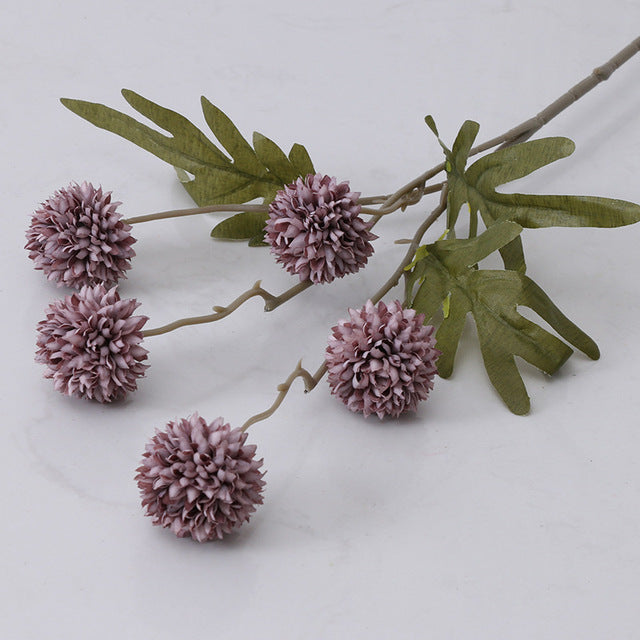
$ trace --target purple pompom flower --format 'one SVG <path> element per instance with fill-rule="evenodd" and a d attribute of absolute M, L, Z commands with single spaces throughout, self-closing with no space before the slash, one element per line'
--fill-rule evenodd
<path fill-rule="evenodd" d="M 220 416 L 209 424 L 196 413 L 188 418 L 169 422 L 163 431 L 158 430 L 148 443 L 135 478 L 141 493 L 142 505 L 155 524 L 168 528 L 179 537 L 190 536 L 199 542 L 219 539 L 235 530 L 248 520 L 258 504 L 262 504 L 263 473 L 259 470 L 264 461 L 255 459 L 256 446 L 246 444 L 247 434 L 239 429 L 232 429 Z"/>
<path fill-rule="evenodd" d="M 396 417 L 406 411 L 415 411 L 419 401 L 425 400 L 433 386 L 433 378 L 437 372 L 436 363 L 440 353 L 435 347 L 434 327 L 424 325 L 424 316 L 411 309 L 404 309 L 398 300 L 386 305 L 381 301 L 376 307 L 370 300 L 359 310 L 349 309 L 350 318 L 339 322 L 332 330 L 326 353 L 329 383 L 333 394 L 339 397 L 350 410 L 363 413 L 365 417 L 375 412 L 380 419 L 387 415 Z"/>
<path fill-rule="evenodd" d="M 44 272 L 48 279 L 60 286 L 64 285 L 77 289 L 85 285 L 101 284 L 109 286 L 118 282 L 130 267 L 130 260 L 136 254 L 130 246 L 136 241 L 130 234 L 131 226 L 123 221 L 116 208 L 121 203 L 112 201 L 110 193 L 85 182 L 79 185 L 74 183 L 56 192 L 33 213 L 30 225 L 26 233 L 29 256 L 35 263 L 35 268 Z"/>
<path fill-rule="evenodd" d="M 139 345 L 143 338 L 141 329 L 148 317 L 131 315 L 140 304 L 134 299 L 121 300 L 116 288 L 107 291 L 101 284 L 93 287 L 85 286 L 78 292 L 52 303 L 48 308 L 46 318 L 38 324 L 36 361 L 46 365 L 45 377 L 52 378 L 56 389 L 66 395 L 83 397 L 105 403 L 121 398 L 137 388 L 136 380 L 143 376 L 148 366 L 142 363 L 147 357 L 147 350 Z"/>
<path fill-rule="evenodd" d="M 336 179 L 318 174 L 308 174 L 305 179 L 299 178 L 277 193 L 269 208 L 269 217 L 265 229 L 265 238 L 277 260 L 290 273 L 299 275 L 301 281 L 310 280 L 314 283 L 328 283 L 349 273 L 354 273 L 364 266 L 373 252 L 371 241 L 377 238 L 370 230 L 371 225 L 360 217 L 359 193 L 350 192 L 348 182 L 337 183 Z"/>

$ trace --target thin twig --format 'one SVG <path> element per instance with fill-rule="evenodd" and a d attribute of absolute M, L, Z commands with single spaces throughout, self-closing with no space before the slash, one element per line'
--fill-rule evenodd
<path fill-rule="evenodd" d="M 471 149 L 469 157 L 499 145 L 503 147 L 526 141 L 543 126 L 599 84 L 607 79 L 621 66 L 640 51 L 640 37 L 638 37 L 604 64 L 594 69 L 592 73 L 574 86 L 536 115 L 510 129 L 506 132 Z M 441 190 L 443 183 L 425 186 L 428 181 L 445 169 L 444 161 L 430 169 L 389 195 L 359 198 L 363 206 L 379 204 L 383 206 L 375 210 L 363 208 L 361 212 L 372 215 L 386 215 L 406 206 L 417 203 L 424 195 Z M 220 212 L 247 212 L 268 213 L 268 205 L 234 204 L 226 204 L 167 211 L 132 217 L 125 220 L 129 225 L 148 221 Z"/>
<path fill-rule="evenodd" d="M 299 377 L 304 379 L 305 393 L 314 389 L 327 371 L 326 362 L 321 365 L 314 375 L 302 367 L 302 361 L 299 361 L 296 367 L 289 376 L 286 381 L 277 386 L 278 395 L 272 405 L 266 410 L 251 417 L 245 422 L 241 428 L 242 431 L 246 431 L 252 424 L 266 419 L 272 415 L 279 407 L 283 401 L 295 379 Z"/>
<path fill-rule="evenodd" d="M 640 51 L 640 36 L 621 50 L 606 63 L 594 69 L 592 73 L 575 85 L 560 97 L 536 115 L 498 137 L 492 139 L 473 149 L 471 153 L 478 153 L 498 145 L 507 146 L 526 141 L 548 122 L 574 103 L 583 96 L 602 82 L 606 80 L 623 64 Z"/>
<path fill-rule="evenodd" d="M 305 385 L 305 393 L 315 388 L 327 371 L 327 362 L 323 362 L 314 375 L 303 368 L 300 361 L 284 383 L 277 387 L 278 395 L 269 409 L 250 417 L 241 428 L 244 432 L 254 423 L 267 419 L 278 409 L 286 396 L 294 380 L 299 377 L 303 378 Z M 405 256 L 394 273 L 381 288 L 371 299 L 374 304 L 380 301 L 385 294 L 397 284 L 404 271 L 405 267 L 410 263 L 425 232 L 438 218 L 446 210 L 447 188 L 442 190 L 440 203 L 418 229 Z"/>
<path fill-rule="evenodd" d="M 360 200 L 365 204 L 382 204 L 378 210 L 362 210 L 374 216 L 373 225 L 383 216 L 404 206 L 414 198 L 417 203 L 425 193 L 441 190 L 440 203 L 423 222 L 409 242 L 409 247 L 403 259 L 390 277 L 370 299 L 375 305 L 398 283 L 406 268 L 411 262 L 424 234 L 446 209 L 448 189 L 445 183 L 426 187 L 426 182 L 445 169 L 445 164 L 441 163 L 422 174 L 389 196 L 376 196 Z M 526 140 L 552 119 L 608 77 L 625 62 L 640 51 L 640 36 L 603 65 L 595 69 L 592 74 L 573 87 L 537 115 L 501 135 L 471 149 L 469 156 L 476 154 L 499 145 L 508 146 Z M 292 288 L 280 296 L 276 297 L 263 290 L 258 282 L 249 290 L 240 296 L 227 307 L 215 307 L 213 316 L 186 319 L 158 329 L 144 332 L 145 336 L 163 333 L 179 326 L 213 321 L 226 316 L 251 297 L 260 296 L 265 299 L 265 310 L 271 310 L 312 284 L 307 281 Z M 326 360 L 313 375 L 301 366 L 301 360 L 284 383 L 277 386 L 278 396 L 270 408 L 249 418 L 242 427 L 243 432 L 256 422 L 267 419 L 279 408 L 295 379 L 299 377 L 303 378 L 306 392 L 314 389 L 327 371 Z"/>
<path fill-rule="evenodd" d="M 371 209 L 367 207 L 361 207 L 361 213 L 377 216 L 384 216 L 393 213 L 399 209 L 404 209 L 409 206 L 416 204 L 421 200 L 424 195 L 438 192 L 442 190 L 446 184 L 446 181 L 414 189 L 410 191 L 402 198 L 390 206 L 383 206 L 377 209 Z M 386 196 L 387 199 L 392 196 Z"/>
<path fill-rule="evenodd" d="M 257 296 L 262 297 L 265 302 L 265 311 L 271 311 L 312 285 L 310 280 L 298 283 L 278 296 L 272 294 L 261 287 L 261 281 L 257 281 L 252 287 L 240 295 L 227 306 L 213 306 L 213 314 L 183 318 L 157 328 L 142 331 L 143 338 L 164 334 L 179 328 L 186 326 L 213 322 L 225 318 L 248 300 Z"/>
<path fill-rule="evenodd" d="M 208 213 L 229 212 L 247 212 L 268 213 L 268 205 L 232 204 L 226 204 L 224 205 L 213 205 L 186 209 L 172 210 L 133 217 L 125 219 L 124 222 L 131 224 L 163 219 L 191 216 Z"/>
<path fill-rule="evenodd" d="M 424 221 L 417 230 L 410 242 L 408 249 L 404 257 L 396 269 L 390 277 L 374 295 L 370 299 L 375 304 L 381 300 L 391 289 L 397 285 L 404 272 L 406 267 L 411 263 L 419 246 L 421 240 L 426 232 L 436 221 L 446 209 L 448 189 L 444 188 L 441 193 L 440 201 L 438 205 Z"/>

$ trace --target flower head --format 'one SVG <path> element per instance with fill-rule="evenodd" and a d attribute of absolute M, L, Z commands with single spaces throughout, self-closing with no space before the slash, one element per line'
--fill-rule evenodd
<path fill-rule="evenodd" d="M 147 366 L 141 362 L 147 359 L 147 350 L 140 346 L 143 336 L 141 330 L 148 317 L 131 315 L 140 304 L 134 299 L 121 300 L 115 288 L 107 290 L 101 284 L 93 287 L 85 286 L 78 292 L 52 303 L 48 308 L 46 318 L 38 324 L 36 361 L 46 365 L 45 377 L 52 378 L 56 389 L 64 394 L 96 400 L 105 403 L 123 397 L 137 388 L 136 380 L 144 375 Z"/>
<path fill-rule="evenodd" d="M 387 415 L 396 417 L 406 411 L 415 411 L 419 401 L 426 399 L 433 386 L 433 377 L 437 373 L 436 361 L 440 353 L 435 347 L 434 328 L 423 324 L 425 316 L 412 309 L 403 309 L 400 302 L 395 301 L 386 306 L 382 301 L 376 306 L 368 300 L 364 307 L 358 310 L 349 309 L 350 318 L 339 322 L 337 326 L 333 327 L 326 352 L 326 359 L 329 373 L 328 378 L 332 393 L 340 398 L 351 411 L 363 413 L 365 417 L 375 412 L 380 419 Z"/>
<path fill-rule="evenodd" d="M 136 476 L 146 514 L 153 518 L 153 524 L 169 528 L 179 537 L 190 536 L 199 542 L 222 538 L 250 519 L 256 505 L 262 504 L 263 473 L 259 470 L 264 461 L 255 459 L 256 446 L 246 444 L 247 434 L 239 429 L 232 429 L 220 416 L 209 424 L 196 413 L 188 418 L 169 422 L 163 431 L 158 430 L 148 443 Z"/>
<path fill-rule="evenodd" d="M 269 208 L 269 217 L 265 229 L 265 241 L 271 245 L 271 251 L 288 272 L 299 275 L 301 281 L 310 280 L 315 283 L 325 283 L 357 271 L 367 263 L 367 259 L 373 252 L 371 241 L 377 238 L 370 230 L 371 225 L 360 217 L 359 193 L 350 192 L 348 182 L 337 183 L 336 179 L 318 174 L 308 174 L 305 179 L 299 178 L 277 193 Z"/>
<path fill-rule="evenodd" d="M 116 209 L 120 203 L 111 201 L 111 194 L 84 181 L 81 185 L 73 183 L 66 188 L 56 192 L 34 212 L 26 234 L 27 240 L 25 247 L 29 252 L 29 256 L 35 263 L 35 268 L 43 271 L 48 279 L 60 286 L 64 285 L 78 289 L 85 285 L 101 284 L 109 286 L 118 282 L 130 267 L 130 260 L 136 254 L 130 246 L 136 241 L 130 234 L 131 226 L 124 222 Z"/>

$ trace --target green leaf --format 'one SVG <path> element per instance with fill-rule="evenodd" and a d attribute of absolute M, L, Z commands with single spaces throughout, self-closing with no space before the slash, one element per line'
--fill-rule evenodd
<path fill-rule="evenodd" d="M 406 298 L 410 298 L 416 286 L 424 281 L 426 274 L 424 270 L 429 263 L 422 259 L 429 254 L 431 248 L 437 247 L 437 256 L 452 273 L 462 273 L 471 268 L 492 253 L 515 239 L 523 229 L 513 222 L 502 222 L 491 227 L 478 237 L 467 239 L 451 239 L 441 240 L 431 245 L 424 245 L 418 248 L 412 263 L 406 268 L 409 272 L 406 276 Z M 436 302 L 419 310 L 430 318 L 438 308 L 441 300 L 446 294 L 446 287 L 444 283 L 433 291 L 427 290 L 425 294 L 428 298 L 432 295 L 440 296 Z"/>
<path fill-rule="evenodd" d="M 507 221 L 495 224 L 477 238 L 461 240 L 447 239 L 427 246 L 428 254 L 417 263 L 409 277 L 420 283 L 410 305 L 430 320 L 449 296 L 449 312 L 443 320 L 436 334 L 437 346 L 442 352 L 437 366 L 441 377 L 449 377 L 453 370 L 455 356 L 467 315 L 471 314 L 476 324 L 483 360 L 490 380 L 510 410 L 517 414 L 528 413 L 530 405 L 529 398 L 515 361 L 517 355 L 548 374 L 554 374 L 572 353 L 572 349 L 560 339 L 518 313 L 517 306 L 526 306 L 533 310 L 569 343 L 593 359 L 599 358 L 598 346 L 583 331 L 562 314 L 539 286 L 524 274 L 511 270 L 479 270 L 474 268 L 480 260 L 496 249 L 513 241 L 520 227 Z"/>
<path fill-rule="evenodd" d="M 264 241 L 264 232 L 249 239 L 248 244 L 249 247 L 263 247 L 270 245 Z"/>
<path fill-rule="evenodd" d="M 253 212 L 242 212 L 224 220 L 217 224 L 211 232 L 211 236 L 217 239 L 238 240 L 250 240 L 254 241 L 256 237 L 264 239 L 264 229 L 268 218 L 268 214 Z M 255 242 L 250 246 L 259 246 Z"/>
<path fill-rule="evenodd" d="M 297 143 L 295 143 L 292 147 L 289 154 L 289 159 L 291 163 L 300 176 L 305 176 L 309 174 L 316 174 L 314 167 L 307 151 L 305 147 Z"/>
<path fill-rule="evenodd" d="M 463 204 L 468 203 L 473 227 L 475 218 L 479 212 L 487 228 L 499 221 L 513 221 L 525 228 L 538 228 L 558 226 L 569 227 L 587 226 L 592 227 L 614 227 L 627 225 L 640 221 L 640 205 L 625 201 L 606 198 L 587 196 L 512 194 L 498 193 L 496 189 L 505 184 L 528 175 L 540 168 L 570 155 L 574 152 L 575 144 L 567 138 L 553 137 L 530 141 L 504 148 L 484 156 L 465 169 L 469 153 L 478 131 L 478 124 L 467 120 L 463 125 L 450 152 L 440 140 L 446 153 L 449 190 L 448 199 L 448 227 L 453 228 Z M 520 237 L 500 249 L 506 269 L 524 272 L 525 265 Z"/>
<path fill-rule="evenodd" d="M 229 155 L 225 153 L 196 127 L 180 114 L 160 106 L 129 90 L 122 90 L 123 97 L 136 111 L 154 123 L 168 135 L 139 122 L 135 118 L 100 104 L 77 100 L 61 99 L 62 103 L 72 111 L 100 128 L 116 133 L 174 166 L 184 187 L 199 206 L 215 204 L 242 204 L 261 197 L 268 203 L 282 186 L 298 177 L 314 171 L 306 149 L 300 145 L 293 145 L 289 158 L 270 140 L 257 133 L 258 148 L 253 149 L 226 115 L 203 97 L 202 106 L 205 119 L 217 140 Z"/>
<path fill-rule="evenodd" d="M 469 154 L 479 130 L 479 125 L 472 121 L 466 121 L 462 126 L 451 150 L 438 138 L 447 159 L 446 168 L 448 176 L 447 223 L 450 238 L 456 238 L 455 225 L 458 219 L 460 210 L 465 203 L 469 203 L 470 219 L 470 237 L 475 237 L 477 233 L 477 220 L 479 208 L 473 205 L 468 182 L 465 178 L 465 169 Z M 521 238 L 517 237 L 511 242 L 501 248 L 500 253 L 506 268 L 515 270 L 525 273 L 526 267 Z M 484 223 L 488 227 L 495 221 L 482 215 Z"/>
<path fill-rule="evenodd" d="M 434 134 L 437 138 L 439 135 L 437 127 L 434 119 L 431 115 L 427 115 L 426 117 L 425 115 L 425 122 L 430 129 Z"/>
<path fill-rule="evenodd" d="M 628 225 L 640 221 L 640 205 L 620 200 L 588 196 L 506 194 L 495 192 L 496 187 L 528 175 L 537 169 L 570 155 L 576 146 L 570 139 L 557 137 L 530 141 L 499 150 L 476 161 L 466 172 L 466 180 L 471 187 L 475 205 L 478 209 L 485 208 L 494 220 L 513 220 L 525 228 L 562 227 L 593 227 L 608 228 Z"/>
<path fill-rule="evenodd" d="M 272 141 L 258 132 L 254 132 L 253 137 L 253 143 L 257 156 L 262 164 L 269 169 L 269 171 L 279 179 L 282 184 L 290 183 L 298 177 L 299 173 L 279 147 Z"/>
<path fill-rule="evenodd" d="M 445 239 L 436 243 L 438 257 L 452 273 L 457 274 L 464 272 L 517 237 L 522 230 L 521 226 L 509 221 L 497 223 L 490 227 L 478 237 L 467 239 Z"/>
<path fill-rule="evenodd" d="M 202 96 L 201 101 L 204 117 L 210 129 L 214 132 L 218 140 L 234 160 L 234 163 L 238 170 L 256 175 L 266 175 L 265 169 L 258 159 L 254 151 L 229 118 L 218 108 Z"/>
<path fill-rule="evenodd" d="M 206 166 L 224 166 L 227 161 L 226 157 L 213 145 L 209 142 L 203 134 L 181 116 L 175 113 L 174 130 L 181 128 L 182 132 L 178 139 L 167 136 L 137 121 L 132 117 L 100 104 L 76 100 L 62 99 L 62 104 L 75 113 L 97 126 L 120 135 L 169 163 L 192 173 Z M 162 120 L 166 123 L 167 116 L 164 112 Z M 163 111 L 158 107 L 159 114 Z"/>

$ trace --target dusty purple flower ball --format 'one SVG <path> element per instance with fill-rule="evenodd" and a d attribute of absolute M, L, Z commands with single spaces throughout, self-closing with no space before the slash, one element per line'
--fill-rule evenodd
<path fill-rule="evenodd" d="M 255 459 L 256 446 L 246 444 L 247 434 L 239 429 L 232 429 L 220 416 L 209 424 L 196 413 L 188 418 L 169 422 L 163 431 L 158 430 L 148 443 L 135 478 L 141 493 L 142 505 L 155 524 L 168 528 L 179 537 L 190 536 L 199 542 L 219 539 L 235 530 L 248 520 L 258 504 L 262 504 L 263 473 L 259 470 L 264 461 Z"/>
<path fill-rule="evenodd" d="M 382 301 L 376 306 L 368 300 L 364 307 L 358 310 L 349 309 L 350 319 L 341 320 L 332 330 L 326 353 L 329 383 L 333 394 L 339 397 L 350 410 L 363 413 L 365 417 L 375 413 L 381 419 L 387 415 L 396 417 L 406 411 L 415 411 L 419 401 L 425 400 L 433 386 L 433 379 L 437 372 L 436 362 L 441 352 L 435 348 L 434 327 L 424 325 L 424 316 L 411 309 L 404 309 L 398 300 L 386 305 Z"/>
<path fill-rule="evenodd" d="M 136 254 L 130 246 L 136 241 L 130 234 L 131 226 L 123 221 L 116 207 L 122 203 L 112 201 L 111 194 L 86 182 L 79 184 L 74 183 L 56 192 L 33 213 L 30 225 L 26 233 L 29 256 L 35 263 L 35 268 L 44 272 L 48 279 L 60 286 L 64 285 L 77 289 L 85 285 L 101 284 L 109 286 L 118 282 L 130 267 L 130 260 Z"/>
<path fill-rule="evenodd" d="M 141 329 L 148 317 L 131 315 L 140 304 L 134 299 L 121 300 L 115 287 L 108 291 L 102 284 L 91 287 L 85 286 L 78 292 L 52 303 L 48 308 L 46 318 L 38 324 L 36 361 L 46 365 L 45 377 L 53 379 L 55 388 L 62 393 L 70 396 L 83 397 L 105 403 L 124 397 L 127 393 L 135 391 L 137 379 L 143 376 L 148 366 L 142 363 L 147 357 L 147 350 L 139 345 L 143 338 Z"/>
<path fill-rule="evenodd" d="M 337 183 L 335 178 L 319 174 L 308 174 L 305 179 L 299 178 L 277 193 L 269 208 L 269 217 L 265 229 L 265 238 L 277 260 L 290 273 L 299 275 L 301 281 L 310 280 L 314 283 L 325 283 L 357 271 L 364 266 L 373 252 L 371 241 L 377 238 L 370 230 L 371 225 L 360 217 L 359 193 L 350 191 L 348 182 Z"/>

